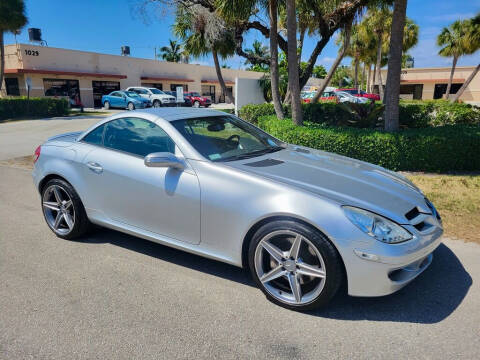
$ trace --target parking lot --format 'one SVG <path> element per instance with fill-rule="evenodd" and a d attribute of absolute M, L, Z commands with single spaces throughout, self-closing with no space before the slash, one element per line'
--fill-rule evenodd
<path fill-rule="evenodd" d="M 32 154 L 36 146 L 53 134 L 84 129 L 101 119 L 85 117 L 0 123 L 0 359 L 98 359 L 223 358 L 232 359 L 251 358 L 294 359 L 298 358 L 401 359 L 475 359 L 480 357 L 480 245 L 447 239 L 435 252 L 433 264 L 418 279 L 396 294 L 380 298 L 352 298 L 341 291 L 328 308 L 308 313 L 299 313 L 283 309 L 268 302 L 242 269 L 196 256 L 110 230 L 99 229 L 81 242 L 58 239 L 48 228 L 41 213 L 39 196 L 33 185 L 28 164 L 16 159 Z"/>

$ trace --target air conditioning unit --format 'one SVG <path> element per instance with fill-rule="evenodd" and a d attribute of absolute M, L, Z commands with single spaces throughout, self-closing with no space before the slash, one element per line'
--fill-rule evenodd
<path fill-rule="evenodd" d="M 130 47 L 128 46 L 122 46 L 121 49 L 121 55 L 124 56 L 129 56 L 130 54 Z"/>
<path fill-rule="evenodd" d="M 29 28 L 28 31 L 29 36 L 29 40 L 32 42 L 42 42 L 42 37 L 41 30 L 38 28 Z"/>

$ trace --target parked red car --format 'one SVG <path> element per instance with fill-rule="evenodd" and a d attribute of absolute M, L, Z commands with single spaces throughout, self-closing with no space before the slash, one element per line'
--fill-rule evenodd
<path fill-rule="evenodd" d="M 338 98 L 335 96 L 333 92 L 324 92 L 320 98 L 319 99 L 320 102 L 338 102 Z M 302 95 L 301 101 L 304 103 L 310 103 L 313 98 L 316 92 L 313 92 Z"/>
<path fill-rule="evenodd" d="M 363 90 L 358 90 L 354 88 L 344 88 L 342 89 L 337 89 L 334 91 L 343 91 L 351 94 L 357 97 L 363 97 L 377 101 L 380 100 L 380 96 L 377 94 L 364 92 Z"/>
<path fill-rule="evenodd" d="M 186 92 L 183 97 L 190 100 L 193 107 L 198 107 L 202 106 L 205 107 L 209 107 L 212 103 L 210 99 L 206 97 L 201 96 L 198 92 Z"/>

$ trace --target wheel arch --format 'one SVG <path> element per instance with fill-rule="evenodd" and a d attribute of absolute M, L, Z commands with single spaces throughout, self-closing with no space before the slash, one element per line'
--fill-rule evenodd
<path fill-rule="evenodd" d="M 41 193 L 44 187 L 48 182 L 49 181 L 53 179 L 60 179 L 68 183 L 72 186 L 73 186 L 65 177 L 55 173 L 50 173 L 41 179 L 38 185 L 38 191 Z"/>
<path fill-rule="evenodd" d="M 284 220 L 294 221 L 298 222 L 315 230 L 319 232 L 331 243 L 333 247 L 336 251 L 341 262 L 342 267 L 343 271 L 343 279 L 348 287 L 348 278 L 346 274 L 346 267 L 340 252 L 337 247 L 337 246 L 323 231 L 313 224 L 301 218 L 296 217 L 291 215 L 271 215 L 273 216 L 268 216 L 259 220 L 254 224 L 250 228 L 245 235 L 243 240 L 242 247 L 242 266 L 244 269 L 248 269 L 248 251 L 250 243 L 256 231 L 262 226 L 268 223 L 273 221 Z"/>

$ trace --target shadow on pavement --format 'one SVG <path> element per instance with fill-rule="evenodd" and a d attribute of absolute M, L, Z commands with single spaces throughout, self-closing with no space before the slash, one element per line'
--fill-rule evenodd
<path fill-rule="evenodd" d="M 472 279 L 454 253 L 446 245 L 441 244 L 434 253 L 434 260 L 429 268 L 410 284 L 392 295 L 374 298 L 360 298 L 347 296 L 345 287 L 338 293 L 326 308 L 305 313 L 310 315 L 341 320 L 360 320 L 406 322 L 430 324 L 440 322 L 454 312 L 466 296 L 472 283 Z M 256 286 L 249 276 L 248 272 L 234 266 L 205 258 L 111 230 L 100 229 L 85 241 L 95 243 L 110 243 L 114 245 L 192 269 L 250 286 Z"/>

